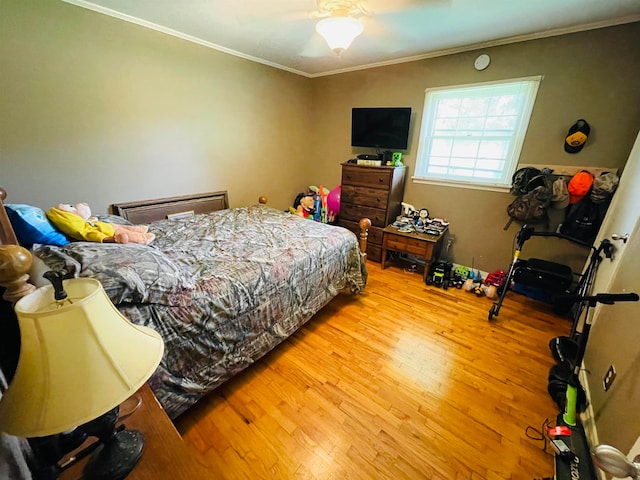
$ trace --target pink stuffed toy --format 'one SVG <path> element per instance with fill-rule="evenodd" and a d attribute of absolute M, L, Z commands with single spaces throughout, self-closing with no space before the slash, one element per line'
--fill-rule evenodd
<path fill-rule="evenodd" d="M 72 239 L 105 243 L 138 243 L 147 245 L 153 241 L 155 235 L 148 232 L 148 226 L 135 226 L 115 224 L 99 221 L 96 217 L 92 217 L 89 205 L 85 203 L 80 203 L 75 205 L 65 204 L 59 204 L 48 211 L 47 216 L 54 225 Z"/>

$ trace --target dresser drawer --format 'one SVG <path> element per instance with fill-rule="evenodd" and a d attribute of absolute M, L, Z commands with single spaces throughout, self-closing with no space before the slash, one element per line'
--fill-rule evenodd
<path fill-rule="evenodd" d="M 363 217 L 366 217 L 370 219 L 373 226 L 384 228 L 386 225 L 386 217 L 387 213 L 386 210 L 359 205 L 344 203 L 341 198 L 340 215 L 341 219 L 357 222 Z"/>
<path fill-rule="evenodd" d="M 382 209 L 386 209 L 389 195 L 387 190 L 366 187 L 350 186 L 341 186 L 341 202 L 349 203 L 378 208 Z"/>
<path fill-rule="evenodd" d="M 383 229 L 381 228 L 371 226 L 368 231 L 367 243 L 370 244 L 381 246 L 383 241 Z M 341 217 L 340 221 L 340 225 L 352 231 L 360 238 L 360 231 L 359 223 L 357 222 L 346 220 Z"/>
<path fill-rule="evenodd" d="M 376 188 L 389 189 L 391 185 L 391 181 L 393 176 L 393 169 L 372 167 L 370 168 L 354 166 L 343 166 L 342 173 L 342 179 L 341 183 L 343 190 L 345 186 L 359 186 Z"/>
<path fill-rule="evenodd" d="M 371 227 L 368 232 L 367 245 L 366 254 L 367 252 L 367 259 L 379 263 L 381 262 L 382 252 L 382 243 L 383 233 L 381 228 Z M 360 237 L 360 228 L 357 222 L 346 221 L 341 219 L 339 223 L 343 227 L 348 229 L 355 233 L 359 241 Z"/>
<path fill-rule="evenodd" d="M 371 244 L 370 246 L 368 243 L 367 250 L 367 259 L 372 261 L 375 262 L 379 263 L 381 262 L 382 250 L 380 246 L 378 246 Z"/>
<path fill-rule="evenodd" d="M 383 230 L 382 228 L 374 227 L 373 226 L 369 229 L 368 234 L 368 242 L 372 244 L 378 245 L 382 245 L 383 241 Z"/>

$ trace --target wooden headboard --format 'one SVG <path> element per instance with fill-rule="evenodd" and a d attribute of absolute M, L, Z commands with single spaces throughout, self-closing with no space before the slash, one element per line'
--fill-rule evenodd
<path fill-rule="evenodd" d="M 201 213 L 208 213 L 228 208 L 228 197 L 226 191 L 147 200 L 125 203 L 111 204 L 111 212 L 116 214 L 136 224 L 148 223 L 177 216 L 189 215 Z M 360 251 L 365 254 L 367 246 L 368 232 L 372 222 L 367 218 L 362 218 L 359 222 L 360 231 L 359 242 Z M 262 195 L 259 199 L 259 204 L 267 204 L 267 198 Z"/>
<path fill-rule="evenodd" d="M 228 208 L 228 195 L 226 191 L 215 192 L 147 200 L 113 204 L 111 207 L 112 213 L 121 216 L 126 219 L 135 224 L 141 224 L 169 218 L 174 215 L 178 216 L 183 215 L 206 213 L 222 210 Z"/>

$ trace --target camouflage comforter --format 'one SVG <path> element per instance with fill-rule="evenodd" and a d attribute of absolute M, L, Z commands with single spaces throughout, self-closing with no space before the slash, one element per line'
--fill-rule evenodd
<path fill-rule="evenodd" d="M 36 245 L 33 252 L 51 266 L 63 266 L 74 276 L 90 276 L 98 279 L 117 308 L 134 323 L 149 326 L 161 334 L 165 342 L 165 354 L 161 364 L 149 382 L 160 402 L 173 419 L 204 395 L 251 364 L 292 334 L 343 289 L 357 294 L 366 285 L 366 267 L 360 256 L 355 235 L 346 229 L 317 223 L 264 206 L 252 206 L 175 220 L 164 220 L 148 225 L 157 238 L 151 246 L 75 242 L 63 247 Z"/>

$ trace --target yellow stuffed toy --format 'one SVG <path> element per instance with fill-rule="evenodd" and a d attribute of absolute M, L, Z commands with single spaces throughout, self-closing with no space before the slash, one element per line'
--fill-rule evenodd
<path fill-rule="evenodd" d="M 48 211 L 47 216 L 52 223 L 61 231 L 72 239 L 104 243 L 138 243 L 147 245 L 151 243 L 156 236 L 148 231 L 148 226 L 138 226 L 120 225 L 99 221 L 96 217 L 92 217 L 89 205 L 85 203 L 80 203 L 75 205 L 65 204 L 59 204 Z"/>

